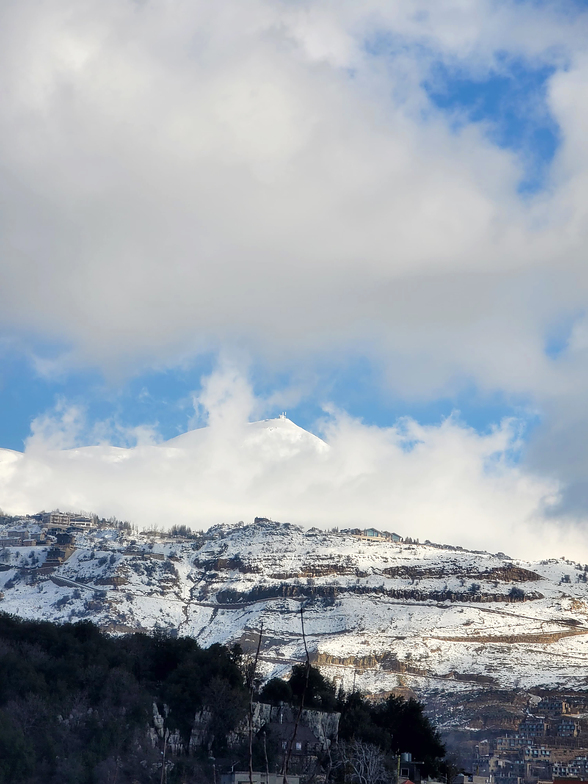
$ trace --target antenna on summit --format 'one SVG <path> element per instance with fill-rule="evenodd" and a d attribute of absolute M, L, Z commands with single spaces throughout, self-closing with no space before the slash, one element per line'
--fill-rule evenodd
<path fill-rule="evenodd" d="M 286 419 L 286 412 L 284 411 L 280 414 L 279 418 L 282 419 Z"/>

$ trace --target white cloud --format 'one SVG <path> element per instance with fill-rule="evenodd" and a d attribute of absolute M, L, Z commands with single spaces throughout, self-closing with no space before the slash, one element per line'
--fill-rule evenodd
<path fill-rule="evenodd" d="M 303 356 L 313 347 L 345 346 L 351 338 L 380 343 L 374 351 L 389 362 L 410 364 L 407 384 L 429 389 L 428 364 L 434 356 L 441 384 L 459 372 L 478 374 L 483 385 L 536 389 L 550 376 L 541 343 L 545 320 L 586 295 L 586 277 L 577 265 L 584 234 L 586 161 L 576 154 L 582 138 L 572 133 L 580 111 L 570 93 L 586 84 L 580 61 L 585 45 L 585 22 L 572 22 L 551 7 L 511 3 L 332 3 L 230 2 L 224 4 L 54 0 L 42 6 L 27 0 L 2 8 L 0 150 L 3 208 L 1 313 L 7 328 L 41 332 L 73 346 L 65 361 L 97 362 L 107 367 L 173 360 L 182 352 L 240 342 L 270 352 L 284 348 Z M 497 149 L 473 126 L 453 135 L 444 116 L 433 108 L 420 84 L 433 61 L 460 62 L 469 73 L 485 73 L 505 53 L 537 63 L 570 62 L 570 70 L 554 77 L 550 104 L 564 131 L 564 153 L 577 161 L 573 171 L 563 167 L 556 191 L 528 206 L 516 196 L 519 165 L 510 153 Z M 378 35 L 393 40 L 391 57 L 366 55 L 365 41 Z M 525 383 L 517 377 L 521 350 L 535 367 Z M 526 292 L 535 279 L 545 280 L 546 291 L 526 304 Z M 552 301 L 550 279 L 556 274 L 562 282 L 557 300 Z M 433 294 L 438 284 L 445 302 Z"/>
<path fill-rule="evenodd" d="M 64 399 L 58 401 L 53 412 L 44 414 L 34 419 L 31 425 L 31 434 L 26 442 L 27 450 L 31 453 L 43 453 L 48 450 L 60 450 L 72 448 L 78 443 L 85 427 L 85 412 L 80 406 L 68 405 Z"/>
<path fill-rule="evenodd" d="M 558 497 L 559 484 L 538 478 L 517 464 L 521 424 L 509 419 L 487 434 L 480 434 L 451 417 L 438 426 L 423 426 L 408 418 L 389 428 L 369 427 L 339 411 L 332 410 L 321 425 L 324 441 L 283 419 L 248 424 L 246 416 L 264 403 L 254 398 L 248 383 L 228 365 L 212 374 L 199 401 L 210 425 L 159 444 L 143 443 L 128 449 L 103 445 L 62 450 L 53 448 L 71 438 L 71 424 L 78 415 L 60 410 L 50 430 L 47 418 L 37 424 L 25 454 L 0 451 L 0 492 L 7 511 L 23 512 L 52 507 L 91 509 L 101 514 L 129 518 L 140 525 L 170 526 L 177 522 L 199 527 L 261 516 L 307 525 L 340 526 L 373 525 L 415 537 L 510 553 L 522 557 L 570 554 L 588 559 L 588 550 L 578 529 L 566 528 L 548 514 Z"/>
<path fill-rule="evenodd" d="M 192 353 L 235 345 L 280 361 L 309 365 L 309 357 L 360 350 L 385 366 L 389 385 L 401 395 L 429 398 L 451 393 L 465 380 L 481 389 L 522 397 L 548 412 L 552 429 L 581 433 L 588 379 L 584 352 L 572 349 L 558 362 L 545 355 L 544 336 L 563 313 L 580 312 L 588 305 L 587 243 L 588 165 L 585 142 L 588 39 L 588 15 L 564 10 L 561 3 L 425 0 L 311 1 L 293 4 L 276 0 L 228 0 L 224 2 L 104 0 L 22 0 L 0 6 L 0 203 L 0 318 L 8 335 L 35 335 L 67 345 L 63 357 L 36 361 L 40 372 L 53 376 L 78 363 L 97 364 L 111 372 L 133 372 L 139 367 L 170 364 Z M 433 64 L 444 63 L 480 78 L 514 60 L 557 69 L 549 81 L 548 104 L 563 137 L 547 189 L 535 198 L 521 198 L 515 191 L 523 168 L 516 156 L 491 144 L 480 126 L 469 124 L 454 134 L 448 117 L 431 104 L 422 85 Z M 536 465 L 552 476 L 561 454 L 537 441 Z M 571 473 L 579 475 L 588 461 L 580 448 Z M 40 421 L 36 437 L 48 438 Z"/>

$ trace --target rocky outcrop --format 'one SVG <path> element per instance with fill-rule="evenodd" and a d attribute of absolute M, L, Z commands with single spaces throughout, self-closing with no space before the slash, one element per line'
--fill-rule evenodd
<path fill-rule="evenodd" d="M 451 564 L 441 567 L 428 567 L 406 565 L 384 568 L 381 572 L 390 578 L 401 578 L 414 580 L 429 579 L 441 579 L 449 577 L 456 577 L 462 579 L 472 579 L 493 582 L 503 582 L 507 583 L 518 582 L 534 582 L 544 579 L 535 572 L 510 564 L 503 566 L 488 569 L 466 568 L 458 564 Z"/>
<path fill-rule="evenodd" d="M 295 585 L 288 583 L 277 585 L 259 585 L 247 592 L 242 592 L 232 589 L 218 591 L 216 595 L 219 604 L 242 604 L 271 599 L 288 598 L 322 599 L 333 600 L 344 594 L 375 595 L 384 596 L 393 599 L 441 603 L 445 602 L 476 603 L 490 603 L 501 602 L 508 603 L 539 600 L 545 597 L 537 591 L 527 592 L 514 588 L 508 593 L 480 591 L 453 591 L 445 589 L 429 590 L 418 588 L 389 588 L 364 585 L 330 586 Z"/>
<path fill-rule="evenodd" d="M 416 666 L 408 662 L 399 660 L 392 654 L 372 655 L 360 657 L 340 657 L 318 652 L 313 658 L 313 663 L 317 666 L 340 666 L 352 668 L 356 672 L 378 669 L 385 672 L 406 674 L 427 677 L 430 673 L 427 669 Z M 453 671 L 437 677 L 444 679 L 456 680 L 466 682 L 492 685 L 496 683 L 496 679 L 490 676 L 470 673 L 460 673 Z"/>
<path fill-rule="evenodd" d="M 300 725 L 309 728 L 319 741 L 324 751 L 337 741 L 340 714 L 335 712 L 327 712 L 310 709 L 303 709 L 300 718 Z M 298 710 L 285 705 L 275 706 L 257 701 L 253 706 L 252 728 L 255 736 L 265 727 L 271 724 L 293 724 L 296 720 Z M 203 709 L 196 714 L 190 740 L 190 747 L 193 751 L 207 744 L 209 740 L 212 717 L 210 711 Z M 249 729 L 249 719 L 245 718 L 230 736 L 228 745 L 235 747 L 239 745 L 248 737 Z"/>

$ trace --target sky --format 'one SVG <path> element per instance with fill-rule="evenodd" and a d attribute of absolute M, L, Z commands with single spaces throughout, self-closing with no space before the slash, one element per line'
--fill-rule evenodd
<path fill-rule="evenodd" d="M 142 522 L 233 522 L 250 514 L 263 482 L 273 484 L 264 513 L 304 524 L 388 523 L 408 535 L 507 551 L 510 541 L 544 556 L 588 552 L 588 364 L 588 219 L 588 3 L 516 0 L 364 0 L 229 0 L 214 4 L 190 0 L 18 0 L 0 6 L 0 447 L 25 453 L 25 459 L 0 465 L 0 507 L 17 513 L 75 503 Z M 77 478 L 77 496 L 60 451 L 91 445 L 143 449 L 208 424 L 215 439 L 185 455 L 186 471 L 214 460 L 231 466 L 230 480 L 197 498 L 160 476 L 148 508 L 134 500 L 149 483 L 162 450 L 139 477 L 104 477 L 91 459 Z M 337 458 L 320 479 L 321 494 L 307 494 L 302 477 L 314 460 L 282 464 L 275 455 L 259 465 L 255 484 L 249 473 L 250 454 L 235 461 L 235 434 L 247 423 L 285 412 L 292 421 L 323 439 Z M 342 476 L 334 467 L 357 461 L 344 505 L 335 501 Z M 182 500 L 169 519 L 170 498 Z M 419 481 L 398 481 L 407 471 Z M 423 511 L 422 496 L 436 500 Z"/>

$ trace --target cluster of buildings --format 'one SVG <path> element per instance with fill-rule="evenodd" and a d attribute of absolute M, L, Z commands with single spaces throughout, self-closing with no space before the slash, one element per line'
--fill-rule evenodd
<path fill-rule="evenodd" d="M 0 531 L 0 544 L 7 546 L 34 546 L 37 540 L 44 540 L 45 534 L 54 530 L 88 530 L 96 527 L 98 523 L 98 518 L 71 513 L 64 513 L 58 510 L 50 512 L 41 512 L 21 517 L 0 516 L 0 525 L 4 530 Z"/>
<path fill-rule="evenodd" d="M 71 556 L 75 549 L 75 533 L 95 528 L 99 522 L 95 518 L 72 513 L 64 513 L 58 510 L 50 512 L 42 512 L 24 517 L 4 517 L 0 519 L 0 551 L 4 548 L 14 547 L 33 548 L 37 547 L 48 548 L 45 559 L 35 564 L 34 570 L 40 574 L 48 574 L 58 567 Z M 1 568 L 10 568 L 8 563 Z"/>
<path fill-rule="evenodd" d="M 61 529 L 66 528 L 71 528 L 81 530 L 87 530 L 97 527 L 97 518 L 71 513 L 64 513 L 57 510 L 52 512 L 42 512 L 35 516 L 43 526 L 50 529 L 55 528 Z"/>
<path fill-rule="evenodd" d="M 494 738 L 481 741 L 475 747 L 470 781 L 474 784 L 528 784 L 554 781 L 558 779 L 588 779 L 588 695 L 577 694 L 573 696 L 531 696 L 527 714 L 516 728 Z"/>
<path fill-rule="evenodd" d="M 0 549 L 7 547 L 29 547 L 36 546 L 40 539 L 44 545 L 44 534 L 41 532 L 32 532 L 28 529 L 12 529 L 3 530 L 0 534 Z"/>

